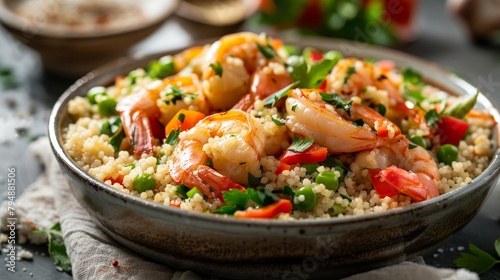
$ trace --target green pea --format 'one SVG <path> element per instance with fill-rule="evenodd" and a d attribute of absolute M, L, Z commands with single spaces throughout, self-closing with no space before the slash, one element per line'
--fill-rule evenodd
<path fill-rule="evenodd" d="M 155 180 L 150 174 L 146 173 L 141 173 L 134 178 L 133 183 L 133 189 L 140 193 L 141 193 L 148 190 L 153 190 L 155 187 L 156 182 Z"/>
<path fill-rule="evenodd" d="M 300 167 L 304 167 L 306 170 L 306 174 L 310 175 L 317 171 L 316 169 L 320 166 L 319 165 L 318 163 L 305 163 L 300 165 L 302 166 Z"/>
<path fill-rule="evenodd" d="M 317 204 L 317 199 L 316 195 L 313 191 L 312 187 L 304 187 L 295 192 L 294 201 L 295 208 L 300 211 L 307 212 L 307 211 L 311 211 Z M 303 201 L 300 201 L 301 196 L 303 196 Z"/>
<path fill-rule="evenodd" d="M 117 114 L 117 112 L 115 108 L 117 104 L 117 100 L 113 98 L 108 97 L 103 99 L 98 102 L 98 107 L 99 113 L 103 116 L 112 116 Z"/>
<path fill-rule="evenodd" d="M 194 194 L 198 194 L 202 197 L 203 197 L 203 193 L 196 187 L 194 187 L 190 190 L 186 192 L 188 193 L 186 193 L 189 198 L 192 198 L 196 195 Z"/>
<path fill-rule="evenodd" d="M 337 177 L 335 173 L 331 171 L 324 171 L 320 173 L 319 173 L 316 178 L 315 180 L 316 184 L 324 184 L 327 189 L 335 191 L 337 190 L 339 186 L 339 182 Z"/>
<path fill-rule="evenodd" d="M 86 96 L 88 100 L 91 104 L 96 104 L 96 96 L 101 95 L 107 95 L 107 93 L 106 88 L 101 86 L 91 88 L 87 93 Z"/>
<path fill-rule="evenodd" d="M 425 139 L 421 136 L 417 135 L 413 135 L 409 137 L 409 140 L 415 144 L 424 148 L 427 149 L 427 145 Z"/>
<path fill-rule="evenodd" d="M 437 153 L 437 157 L 439 161 L 444 163 L 450 166 L 452 162 L 457 160 L 458 154 L 458 149 L 456 146 L 449 144 L 445 144 L 438 149 Z"/>

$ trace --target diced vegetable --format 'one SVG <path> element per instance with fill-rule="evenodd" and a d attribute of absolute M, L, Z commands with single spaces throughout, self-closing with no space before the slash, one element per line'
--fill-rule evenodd
<path fill-rule="evenodd" d="M 290 200 L 284 199 L 279 199 L 279 200 L 269 205 L 256 209 L 248 209 L 244 211 L 237 211 L 233 214 L 237 218 L 245 218 L 266 219 L 270 219 L 282 213 L 290 213 L 292 210 L 292 204 Z"/>
<path fill-rule="evenodd" d="M 204 196 L 203 194 L 198 188 L 194 187 L 192 189 L 186 192 L 186 195 L 190 198 L 192 198 L 196 195 L 194 194 L 198 194 L 202 197 Z"/>
<path fill-rule="evenodd" d="M 183 199 L 189 198 L 188 197 L 187 192 L 190 190 L 186 185 L 182 184 L 176 188 L 176 191 L 179 197 Z"/>
<path fill-rule="evenodd" d="M 457 160 L 458 154 L 458 149 L 456 146 L 449 144 L 445 144 L 438 149 L 437 153 L 437 157 L 439 161 L 444 163 L 450 166 L 452 162 Z"/>
<path fill-rule="evenodd" d="M 206 116 L 202 113 L 197 111 L 181 109 L 169 122 L 165 127 L 165 136 L 167 136 L 173 131 L 175 131 L 180 128 L 180 131 L 188 130 L 193 127 L 201 120 Z"/>
<path fill-rule="evenodd" d="M 324 184 L 327 189 L 335 191 L 337 190 L 339 186 L 339 182 L 337 177 L 335 173 L 330 171 L 324 171 L 320 173 L 316 176 L 315 183 L 318 184 Z"/>
<path fill-rule="evenodd" d="M 325 160 L 328 152 L 327 149 L 316 144 L 314 144 L 303 152 L 298 152 L 290 151 L 288 148 L 281 157 L 280 160 L 282 163 L 291 164 L 314 163 L 317 163 Z"/>
<path fill-rule="evenodd" d="M 347 212 L 347 208 L 339 204 L 335 203 L 328 211 L 331 216 L 337 216 L 338 214 L 342 214 Z"/>
<path fill-rule="evenodd" d="M 467 122 L 450 116 L 441 116 L 441 120 L 437 123 L 436 132 L 438 136 L 439 134 L 440 140 L 440 144 L 450 144 L 456 146 L 467 132 L 469 125 Z"/>
<path fill-rule="evenodd" d="M 317 197 L 312 188 L 313 187 L 303 187 L 295 192 L 294 201 L 294 205 L 297 210 L 305 212 L 310 211 L 317 205 Z"/>
<path fill-rule="evenodd" d="M 277 169 L 276 168 L 275 174 L 278 175 L 282 173 L 283 171 L 287 170 L 291 170 L 291 165 L 281 162 Z"/>
<path fill-rule="evenodd" d="M 456 104 L 444 112 L 444 114 L 460 119 L 464 118 L 471 109 L 475 106 L 479 92 L 478 90 L 476 94 L 466 99 L 465 99 L 461 102 L 456 103 Z"/>
<path fill-rule="evenodd" d="M 148 173 L 141 173 L 134 178 L 133 183 L 133 189 L 140 193 L 144 192 L 148 190 L 153 190 L 155 187 L 156 182 L 154 178 Z"/>
<path fill-rule="evenodd" d="M 147 72 L 148 76 L 155 79 L 162 79 L 175 74 L 175 68 L 174 61 L 172 56 L 165 56 L 157 60 L 153 61 L 148 65 Z"/>
<path fill-rule="evenodd" d="M 399 194 L 399 191 L 394 187 L 386 181 L 382 181 L 380 176 L 379 175 L 382 169 L 376 168 L 374 169 L 369 170 L 370 178 L 373 186 L 379 195 L 380 198 L 387 197 L 387 196 L 391 197 L 395 195 Z"/>

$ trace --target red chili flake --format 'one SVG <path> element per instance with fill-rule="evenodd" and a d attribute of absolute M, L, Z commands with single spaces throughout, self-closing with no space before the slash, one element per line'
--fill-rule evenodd
<path fill-rule="evenodd" d="M 114 267 L 118 266 L 118 260 L 114 260 L 112 263 L 112 264 Z"/>

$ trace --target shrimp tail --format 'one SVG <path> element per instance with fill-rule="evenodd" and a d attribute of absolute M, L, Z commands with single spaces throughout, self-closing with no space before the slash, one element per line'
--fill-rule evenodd
<path fill-rule="evenodd" d="M 228 191 L 234 189 L 245 192 L 246 190 L 244 187 L 228 178 L 228 177 L 205 165 L 200 165 L 197 169 L 199 177 L 211 187 L 217 198 L 224 202 L 223 195 L 223 191 Z"/>
<path fill-rule="evenodd" d="M 417 175 L 416 173 L 410 172 L 395 166 L 391 166 L 381 171 L 378 175 L 381 179 L 389 184 L 398 190 L 402 193 L 407 195 L 413 199 L 417 202 L 423 201 L 435 197 L 439 195 L 437 188 L 433 183 L 426 180 L 422 180 L 421 175 L 425 176 L 425 174 L 421 174 Z"/>
<path fill-rule="evenodd" d="M 201 178 L 193 173 L 187 173 L 185 178 L 184 180 L 184 184 L 190 188 L 194 188 L 195 187 L 199 189 L 204 195 L 210 198 L 213 198 L 213 195 L 209 187 L 203 182 Z"/>
<path fill-rule="evenodd" d="M 153 155 L 154 140 L 154 136 L 151 127 L 150 121 L 146 113 L 142 110 L 138 110 L 131 113 L 126 112 L 126 113 L 121 114 L 121 120 L 125 129 L 125 133 L 131 141 L 134 148 L 134 155 L 139 158 L 142 154 Z"/>

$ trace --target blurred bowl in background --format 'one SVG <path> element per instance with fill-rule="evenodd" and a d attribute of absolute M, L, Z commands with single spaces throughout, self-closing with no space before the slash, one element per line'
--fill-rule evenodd
<path fill-rule="evenodd" d="M 158 29 L 177 7 L 178 0 L 159 1 L 151 0 L 138 1 L 126 0 L 109 0 L 103 1 L 75 0 L 0 0 L 0 22 L 12 35 L 22 43 L 39 53 L 44 68 L 51 72 L 68 77 L 78 77 L 103 64 L 125 54 L 130 47 L 148 36 Z"/>

